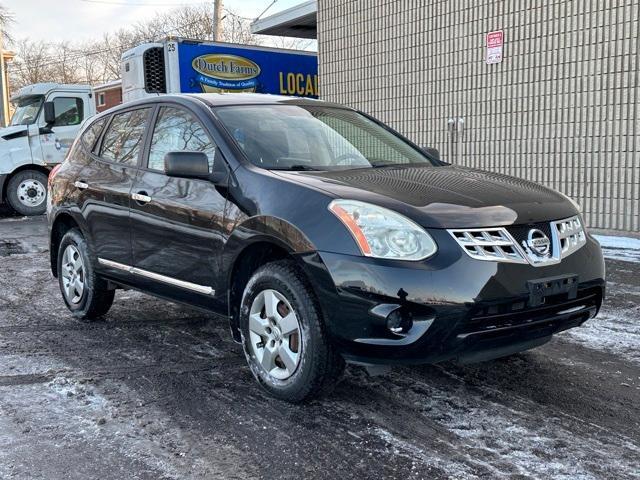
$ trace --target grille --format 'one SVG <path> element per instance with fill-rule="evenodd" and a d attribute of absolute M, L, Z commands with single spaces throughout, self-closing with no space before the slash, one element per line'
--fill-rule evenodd
<path fill-rule="evenodd" d="M 475 259 L 482 260 L 518 263 L 528 263 L 521 252 L 514 243 L 513 239 L 504 228 L 496 228 L 492 229 L 449 230 L 450 233 L 469 256 Z"/>
<path fill-rule="evenodd" d="M 579 217 L 575 216 L 570 218 L 554 222 L 511 226 L 507 228 L 456 229 L 448 231 L 466 253 L 471 257 L 478 260 L 518 263 L 528 263 L 534 266 L 544 266 L 558 263 L 564 258 L 570 255 L 586 244 L 586 236 Z M 539 230 L 546 235 L 550 243 L 549 252 L 536 252 L 536 244 L 529 244 L 529 234 L 532 230 Z"/>
<path fill-rule="evenodd" d="M 573 218 L 552 223 L 552 227 L 555 231 L 558 241 L 558 247 L 561 253 L 561 259 L 576 251 L 586 243 L 586 237 L 584 230 L 578 217 L 573 217 Z"/>
<path fill-rule="evenodd" d="M 162 47 L 154 47 L 145 51 L 143 57 L 144 71 L 145 91 L 148 93 L 166 93 L 166 80 L 165 75 L 164 52 Z"/>
<path fill-rule="evenodd" d="M 566 293 L 547 297 L 543 306 L 532 308 L 528 307 L 528 301 L 526 297 L 505 302 L 499 302 L 492 304 L 478 305 L 470 317 L 461 327 L 460 334 L 495 330 L 529 324 L 544 320 L 550 320 L 562 316 L 574 314 L 578 316 L 590 313 L 601 306 L 602 298 L 602 290 L 598 286 L 579 291 L 577 298 L 569 300 Z"/>
<path fill-rule="evenodd" d="M 549 223 L 535 223 L 537 224 L 523 225 L 518 225 L 507 227 L 507 229 L 519 247 L 524 249 L 528 239 L 528 235 L 531 229 L 537 229 L 543 232 L 549 239 L 553 239 L 551 224 Z M 552 251 L 554 246 L 552 241 L 552 250 L 551 254 L 555 255 L 556 252 Z"/>

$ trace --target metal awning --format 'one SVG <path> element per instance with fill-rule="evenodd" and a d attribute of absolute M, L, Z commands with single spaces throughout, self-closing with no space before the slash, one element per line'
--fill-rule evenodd
<path fill-rule="evenodd" d="M 256 34 L 291 37 L 317 39 L 317 0 L 310 0 L 267 17 L 257 20 L 251 24 L 251 33 Z"/>

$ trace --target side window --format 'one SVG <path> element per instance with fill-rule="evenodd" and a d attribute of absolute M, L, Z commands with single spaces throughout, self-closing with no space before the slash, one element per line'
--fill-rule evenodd
<path fill-rule="evenodd" d="M 103 118 L 96 121 L 87 128 L 82 135 L 81 139 L 83 143 L 87 150 L 92 151 L 96 141 L 103 129 L 106 120 L 107 119 Z"/>
<path fill-rule="evenodd" d="M 216 146 L 195 116 L 184 109 L 171 107 L 161 107 L 153 133 L 149 154 L 148 168 L 164 172 L 164 158 L 167 153 L 173 151 L 193 151 L 204 152 L 209 160 L 209 170 L 212 172 Z"/>
<path fill-rule="evenodd" d="M 57 97 L 53 99 L 56 117 L 53 126 L 67 126 L 78 125 L 83 121 L 84 107 L 84 103 L 81 98 L 73 97 Z"/>
<path fill-rule="evenodd" d="M 111 161 L 123 163 L 130 165 L 136 165 L 139 153 L 142 147 L 143 136 L 149 112 L 149 108 L 144 108 L 118 114 L 115 114 L 105 134 L 100 151 L 100 155 L 104 158 Z"/>

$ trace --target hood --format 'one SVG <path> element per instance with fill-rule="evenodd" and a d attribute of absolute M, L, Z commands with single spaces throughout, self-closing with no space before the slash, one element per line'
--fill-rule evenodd
<path fill-rule="evenodd" d="M 10 140 L 19 137 L 28 135 L 28 125 L 16 125 L 14 126 L 8 126 L 0 129 L 0 139 L 5 140 Z"/>
<path fill-rule="evenodd" d="M 577 214 L 576 208 L 565 196 L 538 184 L 509 176 L 456 166 L 400 166 L 323 172 L 277 172 L 297 182 L 322 190 L 336 197 L 364 201 L 390 208 L 411 218 L 427 228 L 466 228 L 538 223 L 570 217 Z"/>

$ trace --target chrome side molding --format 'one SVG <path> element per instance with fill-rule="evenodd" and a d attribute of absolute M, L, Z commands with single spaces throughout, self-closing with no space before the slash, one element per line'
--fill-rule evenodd
<path fill-rule="evenodd" d="M 98 258 L 100 264 L 110 268 L 126 271 L 132 274 L 148 278 L 157 281 L 202 294 L 207 295 L 214 295 L 215 291 L 213 288 L 184 281 L 163 275 L 116 262 L 108 259 Z"/>

